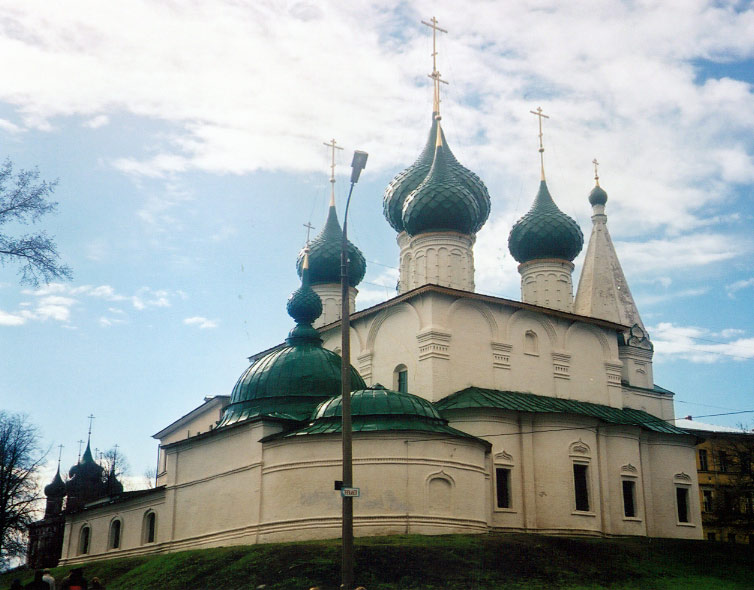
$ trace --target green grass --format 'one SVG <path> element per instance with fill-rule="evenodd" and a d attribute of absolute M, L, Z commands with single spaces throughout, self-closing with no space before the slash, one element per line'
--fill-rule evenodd
<path fill-rule="evenodd" d="M 413 535 L 356 539 L 356 581 L 370 590 L 552 590 L 556 589 L 573 590 L 684 590 L 688 589 L 749 590 L 754 587 L 754 550 L 742 545 L 661 539 L 588 539 L 515 534 L 424 536 Z M 339 587 L 340 549 L 338 540 L 234 547 L 190 551 L 156 556 L 94 562 L 84 566 L 86 578 L 100 577 L 110 590 L 198 590 L 220 588 L 227 590 L 252 590 L 263 584 L 266 590 L 307 590 L 312 586 L 333 590 Z M 32 572 L 20 570 L 0 575 L 0 590 L 9 587 L 12 579 L 18 576 L 24 584 L 32 579 Z M 58 580 L 70 570 L 69 566 L 52 570 Z"/>

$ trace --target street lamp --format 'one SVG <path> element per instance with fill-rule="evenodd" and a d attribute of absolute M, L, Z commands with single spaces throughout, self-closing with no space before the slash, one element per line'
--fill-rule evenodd
<path fill-rule="evenodd" d="M 344 213 L 341 252 L 341 354 L 342 358 L 341 369 L 342 429 L 342 488 L 351 488 L 353 483 L 352 463 L 351 387 L 350 342 L 350 317 L 349 294 L 347 225 L 349 206 L 354 186 L 358 181 L 361 171 L 365 168 L 368 156 L 366 152 L 357 150 L 353 153 L 351 183 Z M 352 590 L 354 578 L 353 539 L 353 497 L 342 492 L 342 548 L 341 589 Z"/>

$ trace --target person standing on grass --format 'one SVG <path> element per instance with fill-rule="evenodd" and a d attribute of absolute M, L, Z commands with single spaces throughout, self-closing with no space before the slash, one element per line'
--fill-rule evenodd
<path fill-rule="evenodd" d="M 99 578 L 97 577 L 93 577 L 90 585 L 89 586 L 89 590 L 106 590 L 104 585 L 101 583 Z"/>
<path fill-rule="evenodd" d="M 61 584 L 61 590 L 88 590 L 88 585 L 86 580 L 83 576 L 83 570 L 80 568 L 74 568 L 69 575 L 64 578 Z"/>
<path fill-rule="evenodd" d="M 49 590 L 56 590 L 56 583 L 55 579 L 51 574 L 49 569 L 44 569 L 42 580 L 48 584 Z"/>

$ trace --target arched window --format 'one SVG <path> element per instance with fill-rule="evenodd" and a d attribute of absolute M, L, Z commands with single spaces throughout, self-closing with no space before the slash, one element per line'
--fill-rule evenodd
<path fill-rule="evenodd" d="M 120 520 L 117 519 L 112 521 L 110 528 L 109 543 L 109 549 L 119 549 L 121 542 L 121 534 L 122 524 Z"/>
<path fill-rule="evenodd" d="M 155 542 L 156 532 L 156 515 L 154 511 L 149 511 L 144 515 L 142 538 L 142 542 L 143 544 Z"/>
<path fill-rule="evenodd" d="M 82 555 L 89 553 L 91 532 L 90 526 L 86 525 L 81 528 L 79 538 L 79 549 L 78 554 Z"/>
<path fill-rule="evenodd" d="M 393 378 L 393 390 L 405 393 L 409 392 L 408 391 L 408 371 L 406 365 L 400 364 L 394 369 Z"/>

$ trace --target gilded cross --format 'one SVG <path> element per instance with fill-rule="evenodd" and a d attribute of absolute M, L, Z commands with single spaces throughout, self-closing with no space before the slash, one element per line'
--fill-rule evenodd
<path fill-rule="evenodd" d="M 308 247 L 310 240 L 310 230 L 315 229 L 314 226 L 313 227 L 309 221 L 307 224 L 303 224 L 304 227 L 307 228 L 306 246 Z"/>
<path fill-rule="evenodd" d="M 91 413 L 88 417 L 89 421 L 89 430 L 88 432 L 89 436 L 91 435 L 93 419 L 95 419 L 95 416 L 92 414 Z"/>
<path fill-rule="evenodd" d="M 438 31 L 446 34 L 448 31 L 437 26 L 438 20 L 433 16 L 430 22 L 424 21 L 422 19 L 421 23 L 429 27 L 433 30 L 433 50 L 432 54 L 433 62 L 433 71 L 429 76 L 434 82 L 434 87 L 433 108 L 435 115 L 438 119 L 440 118 L 439 111 L 440 98 L 439 87 L 440 82 L 447 84 L 449 83 L 442 79 L 440 73 L 437 69 L 437 62 L 436 57 L 438 54 L 436 46 L 437 36 Z"/>
<path fill-rule="evenodd" d="M 594 176 L 596 183 L 597 186 L 599 186 L 599 182 L 598 169 L 599 163 L 595 157 L 592 162 L 594 166 L 595 176 Z"/>
<path fill-rule="evenodd" d="M 60 445 L 58 445 L 59 450 L 58 467 L 59 469 L 61 461 L 62 457 L 62 451 L 64 447 L 61 443 Z"/>
<path fill-rule="evenodd" d="M 84 441 L 80 439 L 81 440 L 77 441 L 79 445 L 78 456 L 78 462 L 80 462 L 81 456 L 81 452 L 82 446 L 84 443 Z"/>
<path fill-rule="evenodd" d="M 545 180 L 543 157 L 544 150 L 543 143 L 543 138 L 542 119 L 545 118 L 549 119 L 549 116 L 545 115 L 541 107 L 537 107 L 536 111 L 530 111 L 531 114 L 533 114 L 539 118 L 539 149 L 541 164 L 541 180 Z"/>
<path fill-rule="evenodd" d="M 330 206 L 334 206 L 335 202 L 335 198 L 334 187 L 336 181 L 335 178 L 335 168 L 336 164 L 335 159 L 336 150 L 343 150 L 344 148 L 336 145 L 337 141 L 333 138 L 330 142 L 323 142 L 325 146 L 331 147 L 331 177 L 330 175 L 331 191 Z M 307 238 L 307 244 L 308 242 L 308 236 Z"/>

